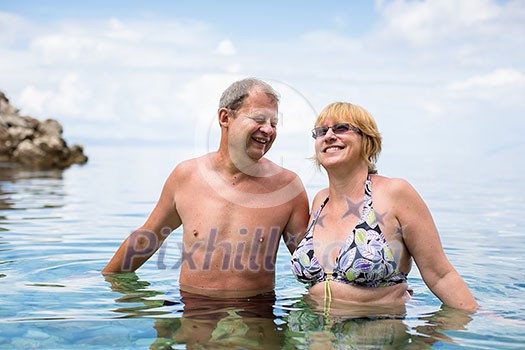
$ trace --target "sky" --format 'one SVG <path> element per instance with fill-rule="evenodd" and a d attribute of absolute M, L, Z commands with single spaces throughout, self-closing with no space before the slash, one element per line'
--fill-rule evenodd
<path fill-rule="evenodd" d="M 367 109 L 375 117 L 383 137 L 383 156 L 403 155 L 484 159 L 493 163 L 516 163 L 525 149 L 522 135 L 525 130 L 525 0 L 332 1 L 145 1 L 98 1 L 0 0 L 0 89 L 22 113 L 40 119 L 55 118 L 64 126 L 64 138 L 70 143 L 148 146 L 162 144 L 187 149 L 195 154 L 216 148 L 218 135 L 216 112 L 220 94 L 232 81 L 251 76 L 261 78 L 273 85 L 281 94 L 279 137 L 272 150 L 274 158 L 291 160 L 293 155 L 306 158 L 314 151 L 310 134 L 316 115 L 328 104 L 335 101 L 351 102 Z"/>

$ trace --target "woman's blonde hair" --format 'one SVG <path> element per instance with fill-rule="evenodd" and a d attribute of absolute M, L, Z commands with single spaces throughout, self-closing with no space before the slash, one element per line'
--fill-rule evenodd
<path fill-rule="evenodd" d="M 350 103 L 342 102 L 334 102 L 324 108 L 319 115 L 314 125 L 316 127 L 323 125 L 328 118 L 334 123 L 348 123 L 358 128 L 362 132 L 361 151 L 361 155 L 368 166 L 369 173 L 377 173 L 375 164 L 381 151 L 382 143 L 382 138 L 375 121 L 373 117 L 368 111 L 361 107 Z M 318 159 L 315 158 L 316 163 L 319 165 Z"/>

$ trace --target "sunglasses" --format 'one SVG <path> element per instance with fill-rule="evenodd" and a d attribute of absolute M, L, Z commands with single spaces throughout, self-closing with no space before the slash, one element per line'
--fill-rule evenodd
<path fill-rule="evenodd" d="M 361 130 L 358 129 L 358 128 L 347 123 L 339 123 L 331 126 L 327 126 L 317 127 L 313 129 L 312 130 L 312 137 L 315 139 L 319 138 L 317 137 L 322 137 L 326 135 L 329 129 L 332 129 L 333 133 L 338 134 L 342 134 L 351 131 L 353 131 L 359 134 L 362 134 Z"/>

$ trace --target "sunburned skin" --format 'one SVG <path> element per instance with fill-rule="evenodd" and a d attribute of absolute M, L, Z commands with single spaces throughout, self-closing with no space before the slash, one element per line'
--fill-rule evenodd
<path fill-rule="evenodd" d="M 215 181 L 224 181 L 214 170 L 214 154 L 205 156 L 181 163 L 168 178 L 164 196 L 173 198 L 173 204 L 167 206 L 176 208 L 178 219 L 183 222 L 183 242 L 181 246 L 180 282 L 182 290 L 212 296 L 239 297 L 253 295 L 272 290 L 274 286 L 275 260 L 280 240 L 284 239 L 291 251 L 295 248 L 299 236 L 289 234 L 286 230 L 290 228 L 290 216 L 304 200 L 302 186 L 296 175 L 283 169 L 278 173 L 275 163 L 266 165 L 273 175 L 256 179 L 247 175 L 237 175 L 234 185 L 225 181 L 219 187 L 225 191 L 214 191 Z M 154 233 L 158 230 L 152 223 L 159 222 L 154 217 L 131 237 L 123 268 L 133 270 L 134 260 L 142 261 L 155 252 L 160 242 Z M 159 232 L 167 236 L 172 230 L 168 227 L 163 227 Z M 191 191 L 178 190 L 182 186 L 195 189 Z M 194 205 L 195 198 L 200 198 L 198 206 Z M 306 224 L 307 211 L 301 220 Z"/>
<path fill-rule="evenodd" d="M 314 255 L 322 269 L 327 273 L 333 271 L 336 266 L 336 259 L 342 259 L 349 251 L 342 251 L 351 247 L 357 231 L 352 232 L 351 227 L 361 227 L 365 222 L 373 227 L 377 225 L 379 234 L 386 240 L 386 247 L 380 249 L 388 249 L 396 266 L 400 266 L 400 271 L 407 275 L 411 266 L 411 260 L 403 243 L 402 231 L 392 210 L 382 196 L 378 194 L 377 199 L 365 196 L 363 200 L 357 201 L 345 196 L 344 206 L 339 208 L 331 206 L 328 198 L 323 201 L 320 211 L 314 218 L 313 226 L 310 227 L 309 232 L 314 233 L 310 242 L 314 251 Z M 314 284 L 310 289 L 310 294 L 313 299 L 325 299 L 329 287 L 331 299 L 350 304 L 358 304 L 365 303 L 378 305 L 388 303 L 401 305 L 409 299 L 408 286 L 406 282 L 401 283 L 397 282 L 393 285 L 370 288 L 365 286 L 344 283 L 337 278 L 328 277 L 329 282 L 321 281 Z M 299 254 L 298 259 L 294 266 L 298 267 L 308 260 L 303 260 Z M 322 198 L 329 193 L 322 192 L 317 198 Z M 364 246 L 358 249 L 369 249 L 375 246 Z M 364 212 L 365 205 L 370 210 Z M 375 258 L 381 250 L 374 253 Z M 348 268 L 348 264 L 339 268 Z M 366 188 L 374 188 L 373 184 Z M 375 236 L 377 231 L 371 231 Z M 346 242 L 349 238 L 353 241 Z M 361 226 L 355 226 L 360 222 Z M 379 249 L 379 244 L 375 249 Z M 375 208 L 379 207 L 381 211 Z"/>
<path fill-rule="evenodd" d="M 360 305 L 364 304 L 373 305 L 404 305 L 411 297 L 408 291 L 408 284 L 404 283 L 387 287 L 381 287 L 373 288 L 350 285 L 335 281 L 330 281 L 331 296 L 332 300 L 336 300 L 343 304 L 354 305 Z M 310 288 L 309 293 L 312 298 L 318 302 L 324 301 L 326 297 L 325 290 L 325 281 L 316 284 Z"/>
<path fill-rule="evenodd" d="M 274 263 L 279 241 L 287 223 L 294 204 L 294 200 L 301 192 L 296 183 L 294 187 L 294 176 L 284 173 L 272 176 L 283 178 L 278 181 L 271 177 L 261 184 L 260 179 L 256 181 L 247 175 L 237 178 L 235 185 L 221 187 L 225 191 L 213 191 L 209 186 L 210 178 L 205 174 L 216 174 L 215 172 L 195 169 L 202 162 L 207 162 L 207 158 L 201 158 L 186 164 L 184 172 L 192 175 L 184 178 L 183 185 L 203 191 L 198 208 L 190 204 L 195 198 L 195 191 L 178 192 L 176 200 L 179 216 L 184 223 L 183 230 L 184 250 L 191 253 L 182 264 L 180 281 L 182 288 L 205 288 L 219 290 L 227 290 L 236 285 L 239 289 L 254 290 L 264 285 L 274 287 Z M 283 188 L 290 188 L 282 192 L 278 192 Z M 258 199 L 252 202 L 254 195 Z M 255 208 L 250 207 L 256 203 Z"/>
<path fill-rule="evenodd" d="M 182 290 L 205 295 L 224 297 L 256 295 L 273 289 L 275 284 L 275 262 L 280 240 L 284 240 L 291 253 L 304 233 L 308 219 L 308 199 L 303 184 L 296 174 L 263 157 L 276 139 L 278 116 L 278 98 L 273 90 L 259 81 L 247 88 L 245 84 L 254 82 L 251 78 L 233 84 L 223 94 L 218 112 L 218 121 L 222 132 L 218 151 L 184 161 L 177 165 L 165 182 L 160 198 L 146 222 L 123 242 L 102 273 L 107 274 L 134 271 L 149 259 L 160 247 L 169 234 L 175 229 L 182 226 L 180 273 L 179 281 Z"/>
<path fill-rule="evenodd" d="M 309 294 L 312 298 L 321 298 L 325 301 L 335 300 L 352 304 L 382 304 L 386 303 L 403 304 L 409 297 L 406 275 L 410 272 L 413 259 L 428 288 L 447 306 L 475 312 L 478 305 L 462 278 L 447 259 L 440 240 L 438 231 L 429 209 L 417 191 L 405 180 L 377 175 L 375 163 L 382 148 L 382 138 L 372 115 L 362 107 L 346 102 L 333 102 L 323 109 L 314 124 L 312 135 L 315 140 L 315 162 L 325 170 L 328 177 L 328 187 L 318 192 L 313 201 L 309 230 L 294 254 L 292 261 L 292 270 L 299 280 L 310 285 Z M 362 216 L 359 207 L 365 193 Z"/>

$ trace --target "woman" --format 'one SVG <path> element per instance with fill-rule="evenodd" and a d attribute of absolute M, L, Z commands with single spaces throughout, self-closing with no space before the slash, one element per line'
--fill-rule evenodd
<path fill-rule="evenodd" d="M 312 132 L 315 140 L 315 161 L 326 170 L 329 180 L 329 187 L 320 191 L 315 197 L 312 206 L 312 216 L 305 236 L 294 253 L 292 259 L 293 271 L 299 281 L 311 284 L 309 292 L 311 297 L 324 300 L 325 308 L 333 300 L 355 305 L 403 305 L 410 297 L 408 290 L 407 277 L 414 259 L 427 286 L 447 306 L 474 312 L 478 305 L 465 283 L 447 259 L 429 209 L 414 188 L 407 181 L 377 175 L 374 164 L 381 150 L 381 137 L 373 117 L 361 107 L 348 103 L 329 104 L 318 117 Z"/>

